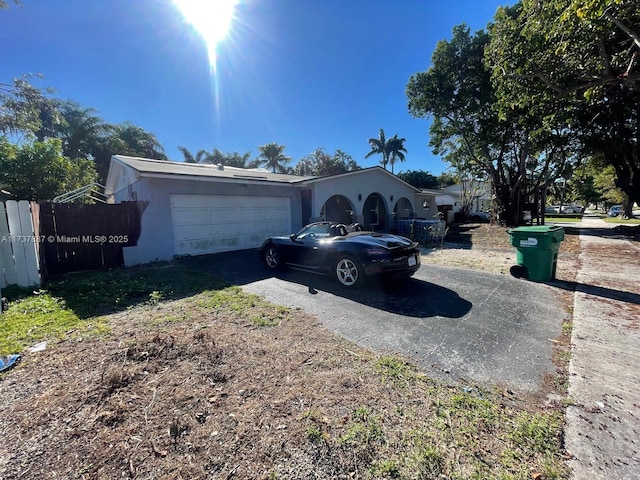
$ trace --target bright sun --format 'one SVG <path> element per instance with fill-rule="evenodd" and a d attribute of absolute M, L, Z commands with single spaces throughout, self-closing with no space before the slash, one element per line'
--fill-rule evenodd
<path fill-rule="evenodd" d="M 215 69 L 216 51 L 217 46 L 226 36 L 234 16 L 235 7 L 239 0 L 173 0 L 174 4 L 178 7 L 186 21 L 188 22 L 196 29 L 206 42 L 210 61 L 211 67 Z"/>

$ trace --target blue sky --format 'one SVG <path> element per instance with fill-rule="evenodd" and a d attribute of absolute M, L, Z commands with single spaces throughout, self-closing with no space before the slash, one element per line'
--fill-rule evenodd
<path fill-rule="evenodd" d="M 410 117 L 404 89 L 411 74 L 428 69 L 431 55 L 438 40 L 450 38 L 452 26 L 465 22 L 474 31 L 485 27 L 499 6 L 512 2 L 483 0 L 244 0 L 238 5 L 233 24 L 226 40 L 218 46 L 216 75 L 212 75 L 205 41 L 184 19 L 171 0 L 22 0 L 22 6 L 0 11 L 0 41 L 4 48 L 0 68 L 0 84 L 25 73 L 41 73 L 45 78 L 36 84 L 53 88 L 59 98 L 76 100 L 86 107 L 96 108 L 107 123 L 131 122 L 155 134 L 172 160 L 183 160 L 176 146 L 183 145 L 195 153 L 200 149 L 259 153 L 258 146 L 270 142 L 284 144 L 293 164 L 320 146 L 332 154 L 336 148 L 346 151 L 363 167 L 377 165 L 380 157 L 363 158 L 370 150 L 367 140 L 383 128 L 388 138 L 395 134 L 406 138 L 407 162 L 396 165 L 395 171 L 424 170 L 437 175 L 448 167 L 429 149 L 428 120 Z"/>

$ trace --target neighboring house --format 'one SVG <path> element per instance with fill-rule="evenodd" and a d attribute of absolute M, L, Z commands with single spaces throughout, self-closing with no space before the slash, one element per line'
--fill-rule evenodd
<path fill-rule="evenodd" d="M 474 192 L 468 192 L 467 195 L 472 195 L 470 214 L 481 212 L 489 212 L 491 201 L 490 187 L 489 183 L 474 182 L 473 187 Z M 454 199 L 454 205 L 453 209 L 454 213 L 462 212 L 463 202 L 461 197 L 463 193 L 459 184 L 454 184 L 444 188 L 444 193 Z"/>
<path fill-rule="evenodd" d="M 456 198 L 443 190 L 433 189 L 422 189 L 423 193 L 432 195 L 434 196 L 438 212 L 441 218 L 448 223 L 454 222 L 454 212 L 460 209 Z"/>
<path fill-rule="evenodd" d="M 268 236 L 287 235 L 312 221 L 327 220 L 343 223 L 360 223 L 367 229 L 382 231 L 395 230 L 395 219 L 418 218 L 434 218 L 437 214 L 435 196 L 415 188 L 379 166 L 342 174 L 322 177 L 305 177 L 223 166 L 171 162 L 116 155 L 112 157 L 106 184 L 106 192 L 111 202 L 142 201 L 141 233 L 136 247 L 124 247 L 125 266 L 160 260 L 169 260 L 178 255 L 196 255 L 255 248 Z"/>

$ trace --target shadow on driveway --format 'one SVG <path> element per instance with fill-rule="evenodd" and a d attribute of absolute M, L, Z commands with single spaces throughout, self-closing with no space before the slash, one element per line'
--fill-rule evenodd
<path fill-rule="evenodd" d="M 181 264 L 203 270 L 214 277 L 223 279 L 231 284 L 242 286 L 273 278 L 306 287 L 311 301 L 320 291 L 393 314 L 422 318 L 433 317 L 461 318 L 471 310 L 472 304 L 458 295 L 455 291 L 423 280 L 412 278 L 392 283 L 381 283 L 373 279 L 368 280 L 362 287 L 354 290 L 340 286 L 330 277 L 291 270 L 270 271 L 261 261 L 256 250 L 245 250 L 195 257 L 188 257 L 180 259 Z"/>
<path fill-rule="evenodd" d="M 276 272 L 275 277 L 285 281 L 307 286 L 310 294 L 315 295 L 320 291 L 350 300 L 376 309 L 399 315 L 422 318 L 434 317 L 461 318 L 469 312 L 472 306 L 470 302 L 462 298 L 453 290 L 419 279 L 411 278 L 392 283 L 380 283 L 373 279 L 369 279 L 366 284 L 357 290 L 346 289 L 335 282 L 332 278 L 293 271 Z"/>

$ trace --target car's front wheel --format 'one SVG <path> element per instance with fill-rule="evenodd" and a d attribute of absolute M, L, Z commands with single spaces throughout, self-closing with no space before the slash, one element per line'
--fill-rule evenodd
<path fill-rule="evenodd" d="M 270 244 L 266 246 L 263 254 L 263 258 L 265 263 L 269 268 L 273 270 L 277 269 L 281 267 L 280 256 L 277 248 L 275 244 Z"/>
<path fill-rule="evenodd" d="M 363 277 L 363 272 L 362 268 L 357 260 L 350 256 L 344 256 L 338 258 L 334 265 L 334 273 L 337 280 L 342 286 L 353 288 L 357 287 L 362 283 Z"/>

